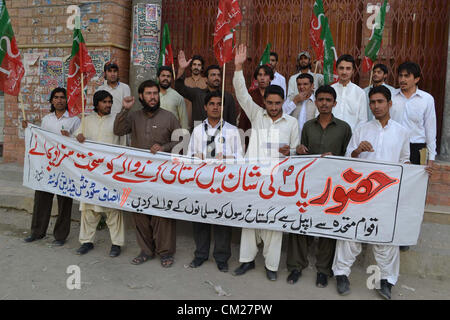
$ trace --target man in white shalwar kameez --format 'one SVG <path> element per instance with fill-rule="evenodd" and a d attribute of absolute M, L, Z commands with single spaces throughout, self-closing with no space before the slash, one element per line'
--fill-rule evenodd
<path fill-rule="evenodd" d="M 246 157 L 251 158 L 265 159 L 290 155 L 290 150 L 295 148 L 299 143 L 298 120 L 284 113 L 282 107 L 284 100 L 284 93 L 281 87 L 276 85 L 270 85 L 265 90 L 264 96 L 265 110 L 257 105 L 249 94 L 246 87 L 242 67 L 247 57 L 247 49 L 245 45 L 240 45 L 237 51 L 235 59 L 235 72 L 233 80 L 233 84 L 238 102 L 250 120 L 252 125 L 252 132 Z M 234 275 L 241 275 L 254 268 L 255 268 L 255 258 L 258 252 L 257 244 L 262 241 L 264 244 L 263 254 L 265 258 L 265 265 L 267 278 L 273 281 L 277 279 L 277 274 L 281 253 L 282 237 L 283 233 L 279 231 L 242 228 L 240 251 L 240 258 L 241 266 L 234 271 Z"/>
<path fill-rule="evenodd" d="M 369 93 L 369 103 L 375 119 L 363 124 L 356 129 L 347 148 L 346 156 L 355 158 L 384 161 L 398 163 L 409 163 L 409 131 L 390 118 L 390 109 L 392 105 L 390 90 L 384 86 L 379 86 L 371 89 Z M 376 262 L 381 272 L 381 280 L 379 285 L 377 291 L 384 299 L 391 299 L 391 289 L 396 283 L 399 275 L 400 259 L 399 246 L 374 244 L 372 247 Z M 337 290 L 340 295 L 346 295 L 350 293 L 350 284 L 348 278 L 350 274 L 352 265 L 361 251 L 362 247 L 360 242 L 337 240 L 334 260 L 332 269 L 337 281 Z M 431 173 L 430 168 L 426 168 L 428 172 Z"/>

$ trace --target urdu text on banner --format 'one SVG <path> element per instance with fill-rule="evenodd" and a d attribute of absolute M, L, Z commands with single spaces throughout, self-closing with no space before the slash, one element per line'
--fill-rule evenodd
<path fill-rule="evenodd" d="M 207 161 L 164 153 L 152 154 L 148 151 L 87 141 L 81 145 L 74 139 L 51 133 L 35 126 L 29 126 L 25 132 L 26 151 L 25 155 L 23 184 L 27 187 L 73 198 L 79 201 L 144 214 L 156 215 L 169 218 L 247 228 L 267 229 L 307 235 L 378 244 L 413 245 L 417 243 L 424 212 L 428 178 L 423 166 L 367 161 L 340 157 L 298 156 L 266 161 L 235 160 L 231 162 Z"/>

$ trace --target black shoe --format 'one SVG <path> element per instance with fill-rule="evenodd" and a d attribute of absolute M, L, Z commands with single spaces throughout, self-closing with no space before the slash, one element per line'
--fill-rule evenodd
<path fill-rule="evenodd" d="M 319 272 L 317 274 L 316 282 L 316 286 L 320 288 L 324 288 L 327 287 L 328 283 L 328 276 L 326 274 Z"/>
<path fill-rule="evenodd" d="M 400 251 L 405 252 L 409 250 L 411 248 L 408 246 L 400 246 Z"/>
<path fill-rule="evenodd" d="M 252 262 L 244 263 L 243 263 L 232 273 L 236 276 L 242 275 L 246 273 L 248 271 L 255 268 L 255 263 L 253 260 Z"/>
<path fill-rule="evenodd" d="M 196 258 L 193 259 L 189 265 L 189 267 L 194 268 L 200 267 L 206 260 L 201 258 L 196 257 Z"/>
<path fill-rule="evenodd" d="M 112 245 L 109 255 L 111 257 L 116 257 L 120 255 L 121 251 L 121 247 L 117 245 Z"/>
<path fill-rule="evenodd" d="M 266 268 L 265 267 L 266 271 L 266 275 L 268 279 L 272 281 L 276 281 L 277 279 L 277 273 L 276 271 L 272 271 Z"/>
<path fill-rule="evenodd" d="M 380 289 L 376 289 L 376 290 L 384 299 L 389 300 L 391 299 L 391 289 L 393 285 L 389 283 L 386 279 L 382 279 L 380 282 Z"/>
<path fill-rule="evenodd" d="M 23 240 L 28 243 L 38 240 L 39 240 L 45 237 L 43 236 L 37 237 L 33 235 L 31 235 L 27 237 Z"/>
<path fill-rule="evenodd" d="M 297 269 L 293 269 L 295 270 L 292 270 L 287 279 L 287 282 L 290 284 L 295 284 L 301 276 L 302 275 L 302 271 Z"/>
<path fill-rule="evenodd" d="M 219 270 L 219 271 L 224 272 L 228 272 L 228 263 L 226 262 L 217 262 L 217 266 Z"/>
<path fill-rule="evenodd" d="M 79 255 L 83 255 L 89 252 L 94 247 L 93 243 L 83 243 L 79 249 L 77 250 L 77 254 Z"/>
<path fill-rule="evenodd" d="M 53 246 L 63 246 L 65 244 L 65 240 L 54 240 L 52 243 Z"/>
<path fill-rule="evenodd" d="M 347 276 L 343 275 L 338 275 L 336 276 L 337 286 L 337 290 L 340 295 L 348 295 L 350 292 L 350 283 Z"/>

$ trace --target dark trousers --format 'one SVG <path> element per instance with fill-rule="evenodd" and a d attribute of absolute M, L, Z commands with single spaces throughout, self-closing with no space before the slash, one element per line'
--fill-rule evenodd
<path fill-rule="evenodd" d="M 310 236 L 300 235 L 289 233 L 288 238 L 287 265 L 289 272 L 295 269 L 302 270 L 308 266 L 308 248 L 313 242 L 314 238 Z M 318 243 L 316 255 L 316 270 L 329 276 L 333 276 L 332 267 L 335 252 L 336 240 L 334 239 L 320 237 Z"/>
<path fill-rule="evenodd" d="M 46 235 L 47 230 L 51 214 L 54 194 L 42 191 L 35 191 L 34 204 L 31 228 L 31 235 L 38 237 L 42 237 Z M 69 234 L 70 230 L 71 216 L 73 199 L 57 195 L 58 207 L 58 214 L 53 233 L 56 240 L 62 241 L 66 239 Z"/>
<path fill-rule="evenodd" d="M 141 251 L 148 255 L 152 255 L 156 254 L 162 257 L 167 256 L 171 256 L 175 254 L 176 246 L 176 220 L 144 214 L 134 213 L 133 218 L 134 224 L 136 231 L 137 242 L 141 249 Z"/>
<path fill-rule="evenodd" d="M 217 225 L 213 225 L 205 223 L 201 223 L 193 222 L 193 231 L 194 240 L 196 245 L 196 249 L 194 254 L 196 258 L 207 260 L 209 256 L 211 237 L 211 229 L 213 229 L 215 242 L 214 247 L 213 256 L 216 262 L 227 262 L 231 255 L 231 240 L 232 228 L 227 226 Z"/>
<path fill-rule="evenodd" d="M 412 164 L 416 164 L 420 165 L 420 151 L 422 148 L 426 148 L 426 144 L 424 143 L 410 143 L 410 161 Z"/>

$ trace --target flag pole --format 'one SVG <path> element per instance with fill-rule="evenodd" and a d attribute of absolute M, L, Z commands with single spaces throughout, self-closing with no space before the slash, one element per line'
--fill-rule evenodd
<path fill-rule="evenodd" d="M 318 61 L 317 61 L 315 65 L 315 69 L 314 73 L 316 74 L 317 73 L 318 65 L 320 60 Z"/>
<path fill-rule="evenodd" d="M 81 86 L 81 91 L 82 109 L 82 117 L 81 122 L 82 134 L 85 135 L 85 113 L 85 109 L 84 90 L 84 84 L 83 67 L 83 54 L 81 54 L 80 57 L 80 68 Z"/>
<path fill-rule="evenodd" d="M 372 84 L 373 70 L 374 70 L 373 67 L 375 65 L 372 65 L 370 76 L 369 88 Z"/>
<path fill-rule="evenodd" d="M 173 76 L 174 82 L 176 80 L 176 76 L 174 64 L 172 61 L 172 66 Z"/>
<path fill-rule="evenodd" d="M 83 72 L 81 72 L 81 89 L 82 93 L 81 97 L 82 101 L 82 118 L 81 120 L 82 130 L 83 136 L 85 132 L 84 127 L 85 111 L 84 94 L 84 81 Z"/>
<path fill-rule="evenodd" d="M 223 119 L 224 101 L 224 97 L 225 81 L 225 77 L 226 63 L 224 63 L 223 66 L 223 71 L 222 88 L 221 106 L 221 115 L 220 130 L 222 138 L 222 143 L 223 141 L 223 129 L 222 131 L 223 123 Z"/>

